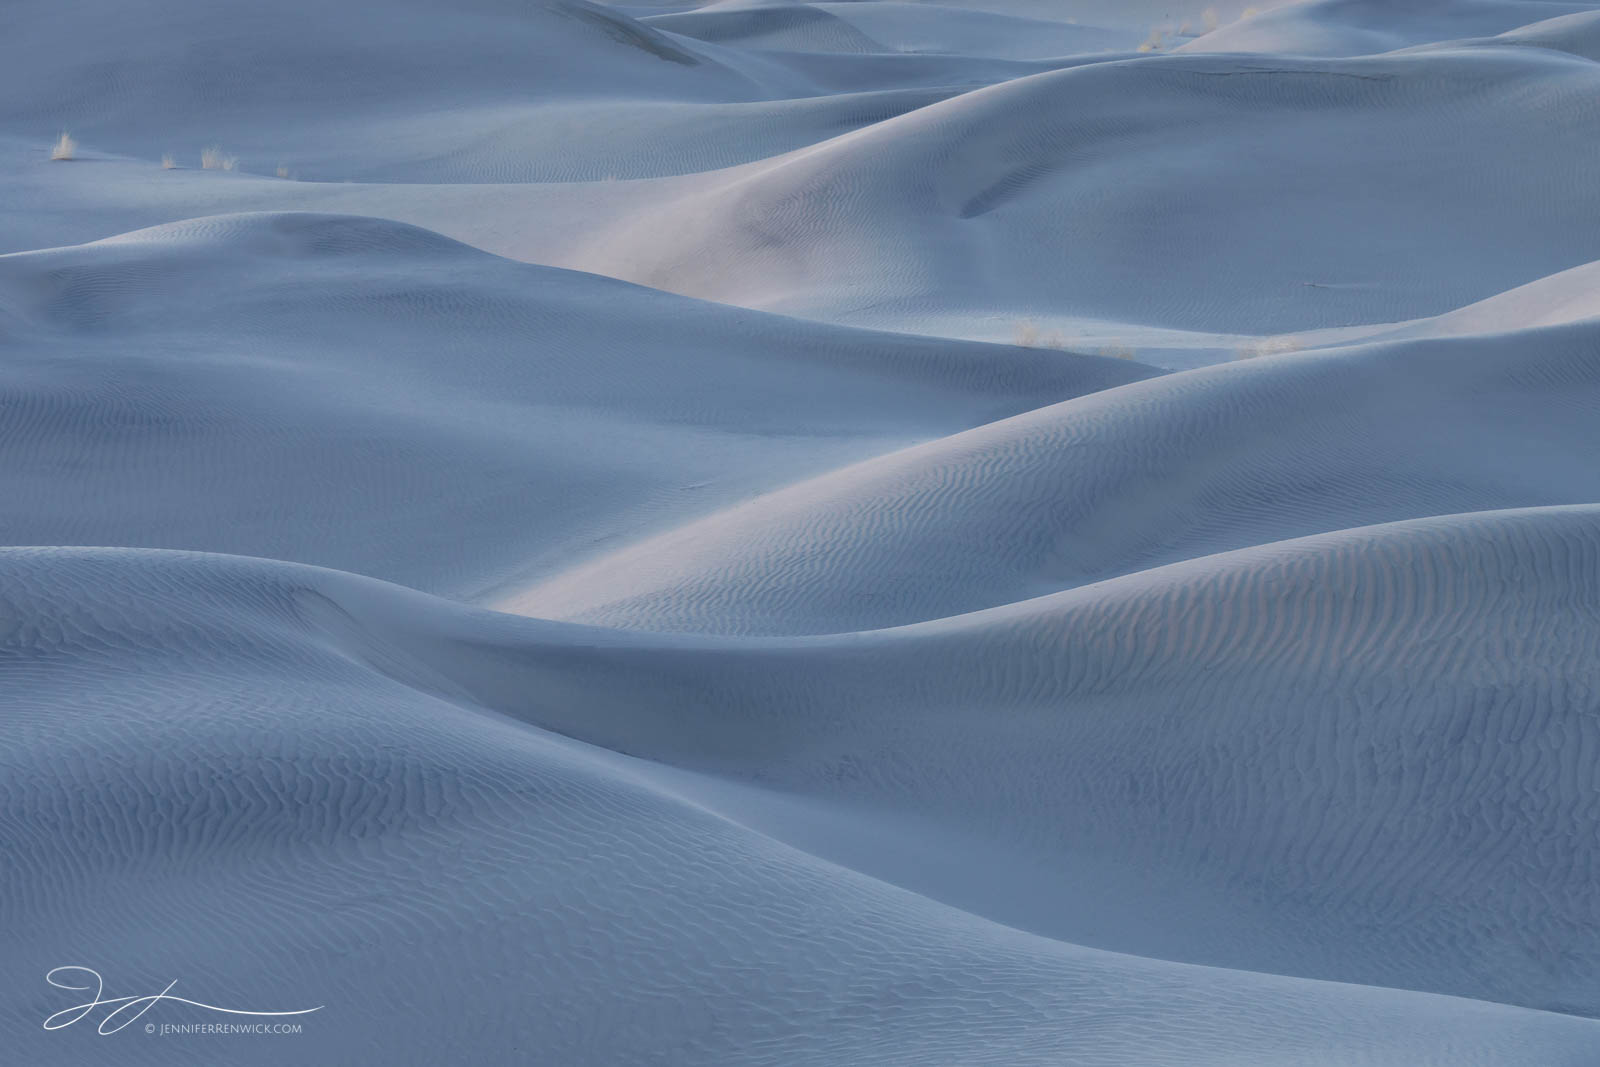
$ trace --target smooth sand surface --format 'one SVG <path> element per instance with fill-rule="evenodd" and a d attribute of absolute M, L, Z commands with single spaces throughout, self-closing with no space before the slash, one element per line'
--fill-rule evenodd
<path fill-rule="evenodd" d="M 0 1009 L 16 1063 L 79 1065 L 1325 1065 L 1593 1067 L 1600 1059 L 1600 6 L 1535 0 L 1328 0 L 1176 6 L 1164 0 L 863 0 L 859 2 L 488 0 L 14 0 L 0 7 Z M 256 1021 L 207 1007 L 296 1014 L 297 1034 L 145 1033 L 147 1025 Z"/>

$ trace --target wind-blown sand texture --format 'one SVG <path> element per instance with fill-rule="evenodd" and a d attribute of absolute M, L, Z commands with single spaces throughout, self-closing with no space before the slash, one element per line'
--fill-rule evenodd
<path fill-rule="evenodd" d="M 1331 0 L 1182 7 L 1162 0 L 734 0 L 705 4 L 556 0 L 11 0 L 0 8 L 0 1009 L 9 1060 L 28 1065 L 1326 1065 L 1596 1067 L 1600 1048 L 1600 4 L 1505 0 Z M 145 1034 L 146 1024 L 240 1020 L 169 999 L 113 1033 L 115 1002 L 57 1029 L 40 1024 L 91 995 L 45 982 L 61 966 L 100 971 L 108 998 L 168 995 L 248 1011 L 315 1009 L 293 1034 Z"/>

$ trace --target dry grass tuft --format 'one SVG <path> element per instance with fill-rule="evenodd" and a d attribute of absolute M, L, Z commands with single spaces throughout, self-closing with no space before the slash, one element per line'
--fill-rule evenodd
<path fill-rule="evenodd" d="M 1066 349 L 1066 342 L 1060 334 L 1053 331 L 1045 333 L 1033 319 L 1019 321 L 1014 328 L 1012 344 L 1022 347 L 1036 347 L 1060 349 Z"/>
<path fill-rule="evenodd" d="M 52 150 L 50 159 L 56 161 L 69 161 L 74 159 L 77 144 L 68 132 L 63 131 Z"/>
<path fill-rule="evenodd" d="M 236 169 L 238 162 L 238 157 L 225 155 L 219 146 L 210 146 L 202 150 L 201 157 L 202 169 L 232 171 Z"/>
<path fill-rule="evenodd" d="M 1235 355 L 1235 359 L 1249 359 L 1264 356 L 1286 354 L 1300 351 L 1303 347 L 1303 343 L 1297 336 L 1287 334 L 1261 337 L 1246 345 L 1237 349 Z"/>

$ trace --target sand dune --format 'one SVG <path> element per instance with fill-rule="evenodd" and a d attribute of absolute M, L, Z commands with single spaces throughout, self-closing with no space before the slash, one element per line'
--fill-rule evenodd
<path fill-rule="evenodd" d="M 599 635 L 474 612 L 337 573 L 220 557 L 122 551 L 28 550 L 4 553 L 6 605 L 14 618 L 3 668 L 14 736 L 5 806 L 13 964 L 24 973 L 59 964 L 63 949 L 135 961 L 113 977 L 131 988 L 177 973 L 190 993 L 285 1008 L 327 1004 L 316 1046 L 330 1056 L 422 1064 L 517 1044 L 565 1061 L 677 1060 L 770 1063 L 1059 1062 L 1063 1053 L 1105 1064 L 1320 1060 L 1335 1046 L 1341 1062 L 1582 1064 L 1597 1040 L 1593 1020 L 1436 996 L 1192 966 L 1100 952 L 1002 926 L 839 866 L 741 825 L 673 785 L 665 771 L 521 726 L 438 691 L 439 680 L 399 680 L 419 637 L 462 666 L 477 683 L 490 678 L 482 648 L 519 673 L 541 659 L 582 663 Z M 171 1039 L 88 1044 L 82 1062 L 172 1062 Z M 6 1001 L 25 1057 L 49 1060 L 69 1034 L 40 1031 L 22 999 Z M 234 1063 L 282 1062 L 266 1038 L 237 1044 Z M 395 1011 L 419 988 L 430 991 L 419 1011 Z M 964 628 L 926 638 L 935 656 Z M 136 738 L 150 754 L 130 762 L 126 746 Z"/>
<path fill-rule="evenodd" d="M 714 4 L 693 11 L 648 17 L 645 21 L 654 27 L 704 40 L 761 48 L 838 53 L 928 53 L 1026 60 L 1066 56 L 1087 52 L 1136 49 L 1141 40 L 1134 31 L 1076 24 L 951 6 L 892 1 L 888 2 L 774 5 Z"/>
<path fill-rule="evenodd" d="M 638 95 L 659 98 L 720 98 L 732 93 L 756 94 L 757 86 L 708 57 L 638 22 L 582 0 L 492 0 L 317 3 L 289 0 L 267 8 L 243 3 L 170 0 L 94 4 L 89 12 L 38 0 L 20 0 L 7 14 L 14 24 L 27 27 L 31 46 L 61 58 L 57 64 L 10 65 L 4 75 L 6 122 L 49 130 L 52 123 L 69 123 L 100 139 L 147 134 L 260 137 L 265 133 L 366 113 L 373 116 L 505 96 L 512 90 L 564 97 Z"/>
<path fill-rule="evenodd" d="M 4 369 L 11 431 L 18 439 L 0 476 L 8 534 L 15 542 L 172 546 L 284 558 L 334 566 L 465 596 L 596 553 L 609 541 L 694 517 L 814 472 L 1155 372 L 1123 360 L 855 331 L 702 304 L 602 278 L 506 262 L 416 227 L 361 217 L 266 214 L 202 219 L 129 234 L 91 245 L 0 257 L 0 325 L 21 351 Z"/>
<path fill-rule="evenodd" d="M 1176 375 L 1068 401 L 818 476 L 578 568 L 505 602 L 516 611 L 608 625 L 728 633 L 823 633 L 896 625 L 968 612 L 1191 557 L 1320 532 L 1426 515 L 1600 500 L 1600 476 L 1586 451 L 1600 407 L 1593 353 L 1597 335 L 1593 322 L 1512 335 L 1419 341 L 1258 359 Z"/>
<path fill-rule="evenodd" d="M 1250 19 L 1238 20 L 1180 48 L 1187 51 L 1259 53 L 1330 56 L 1368 55 L 1412 46 L 1495 35 L 1518 30 L 1533 23 L 1591 10 L 1591 4 L 1556 0 L 1451 0 L 1447 4 L 1428 0 L 1315 0 L 1283 6 Z"/>
<path fill-rule="evenodd" d="M 1592 117 L 1563 103 L 1600 85 L 1600 67 L 1566 54 L 1536 49 L 1484 49 L 1351 60 L 1183 56 L 1084 65 L 971 92 L 810 148 L 673 188 L 670 202 L 647 206 L 651 237 L 638 238 L 646 216 L 627 216 L 608 236 L 564 252 L 566 263 L 702 297 L 847 321 L 915 325 L 923 312 L 1095 318 L 1219 332 L 1276 333 L 1406 319 L 1443 312 L 1600 256 L 1590 232 L 1551 222 L 1600 210 L 1591 183 L 1571 179 L 1594 169 Z M 1565 131 L 1558 138 L 1525 116 L 1558 111 Z M 1520 164 L 1533 152 L 1551 160 L 1551 171 Z M 1349 150 L 1347 132 L 1359 126 L 1359 150 Z"/>
<path fill-rule="evenodd" d="M 770 6 L 712 6 L 703 10 L 656 16 L 647 19 L 652 26 L 704 40 L 758 48 L 835 53 L 879 53 L 893 50 L 856 29 L 849 20 L 809 4 Z"/>
<path fill-rule="evenodd" d="M 1547 0 L 946 0 L 636 0 L 14 0 L 0 7 L 0 908 L 8 952 L 0 992 L 11 1057 L 30 1064 L 1256 1065 L 1593 1067 L 1600 1047 L 1600 466 L 1600 108 L 1600 4 Z M 293 1019 L 294 1033 L 161 1032 L 156 1026 Z"/>
<path fill-rule="evenodd" d="M 1528 45 L 1559 50 L 1600 62 L 1600 12 L 1585 11 L 1556 17 L 1502 33 L 1496 39 L 1507 44 Z"/>
<path fill-rule="evenodd" d="M 1595 891 L 1591 837 L 1592 661 L 1599 638 L 1593 580 L 1600 544 L 1600 509 L 1587 505 L 1449 516 L 1354 530 L 1193 560 L 990 611 L 898 629 L 817 639 L 731 644 L 594 633 L 536 653 L 504 639 L 451 643 L 443 656 L 409 633 L 388 656 L 429 665 L 491 706 L 610 749 L 900 817 L 882 836 L 923 835 L 922 848 L 855 849 L 854 866 L 886 866 L 893 876 L 1023 927 L 1112 947 L 1238 967 L 1479 996 L 1592 1015 Z M 918 853 L 971 854 L 988 854 L 984 877 L 944 870 Z M 1520 911 L 1518 886 L 1541 887 Z"/>
<path fill-rule="evenodd" d="M 1050 324 L 1072 342 L 1086 323 L 1123 323 L 1237 337 L 1379 324 L 1437 315 L 1600 257 L 1590 230 L 1561 221 L 1600 211 L 1592 184 L 1573 178 L 1595 169 L 1593 116 L 1566 103 L 1595 89 L 1595 64 L 1559 50 L 1490 47 L 1338 61 L 1171 55 L 1075 65 L 944 98 L 863 99 L 854 114 L 791 104 L 778 109 L 797 126 L 767 134 L 783 147 L 888 110 L 895 115 L 809 147 L 724 169 L 625 183 L 574 184 L 564 179 L 605 172 L 639 177 L 730 160 L 721 148 L 651 153 L 632 166 L 578 144 L 571 164 L 504 163 L 488 151 L 448 167 L 420 159 L 417 176 L 554 174 L 562 184 L 420 188 L 157 173 L 118 167 L 111 180 L 52 174 L 32 182 L 15 226 L 33 245 L 69 243 L 194 214 L 273 209 L 333 211 L 401 218 L 504 255 L 606 274 L 707 299 L 856 324 L 1000 339 L 1029 318 Z M 743 118 L 720 103 L 716 112 L 678 113 L 707 142 L 778 114 L 769 103 Z M 406 167 L 361 162 L 350 169 L 401 176 Z M 1346 131 L 1360 128 L 1359 152 L 1346 149 Z M 55 224 L 53 213 L 95 222 Z M 1549 114 L 1554 130 L 1525 117 Z M 1537 153 L 1549 168 L 1522 165 Z M 1322 239 L 1331 218 L 1338 240 Z M 582 121 L 566 106 L 562 123 Z"/>

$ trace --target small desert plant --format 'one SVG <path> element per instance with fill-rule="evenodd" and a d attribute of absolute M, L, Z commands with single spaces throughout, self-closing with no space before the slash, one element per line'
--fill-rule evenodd
<path fill-rule="evenodd" d="M 281 179 L 290 179 L 291 173 L 286 163 L 279 163 L 276 169 L 276 176 Z"/>
<path fill-rule="evenodd" d="M 1114 344 L 1099 348 L 1098 354 L 1103 357 L 1130 360 L 1136 359 L 1137 352 L 1129 346 L 1118 344 Z"/>
<path fill-rule="evenodd" d="M 1057 332 L 1044 332 L 1033 319 L 1019 321 L 1014 328 L 1012 343 L 1017 346 L 1028 347 L 1063 349 L 1067 347 L 1065 339 Z"/>
<path fill-rule="evenodd" d="M 1286 354 L 1299 351 L 1304 345 L 1297 336 L 1287 335 L 1280 335 L 1260 337 L 1236 350 L 1235 359 L 1250 359 L 1262 356 Z"/>
<path fill-rule="evenodd" d="M 161 159 L 161 167 L 166 170 L 176 169 L 178 166 L 172 153 L 164 153 Z"/>
<path fill-rule="evenodd" d="M 203 149 L 201 155 L 201 161 L 202 169 L 232 171 L 236 169 L 238 162 L 238 157 L 225 155 L 219 146 L 210 146 Z"/>
<path fill-rule="evenodd" d="M 77 144 L 68 132 L 63 131 L 52 150 L 50 158 L 57 161 L 69 161 L 74 159 Z"/>

